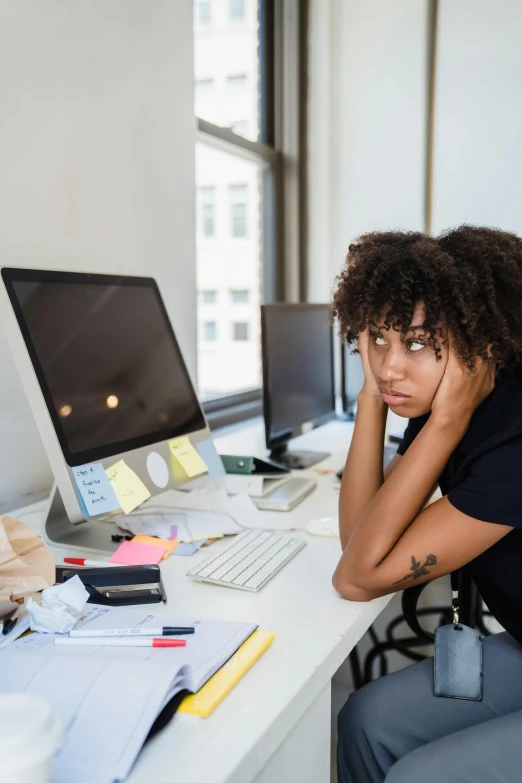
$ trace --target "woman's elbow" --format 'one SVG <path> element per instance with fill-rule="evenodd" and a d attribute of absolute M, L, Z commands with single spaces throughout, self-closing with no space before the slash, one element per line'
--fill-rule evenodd
<path fill-rule="evenodd" d="M 339 568 L 334 573 L 332 579 L 332 584 L 334 588 L 343 599 L 355 602 L 367 602 L 376 597 L 367 591 L 357 586 L 352 584 L 339 574 Z"/>

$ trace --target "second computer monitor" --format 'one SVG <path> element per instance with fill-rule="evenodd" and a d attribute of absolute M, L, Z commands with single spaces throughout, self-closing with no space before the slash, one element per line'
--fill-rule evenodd
<path fill-rule="evenodd" d="M 326 453 L 311 451 L 287 451 L 288 440 L 335 417 L 335 396 L 333 350 L 333 331 L 330 320 L 330 306 L 326 304 L 269 304 L 261 307 L 263 375 L 263 394 L 266 440 L 266 444 L 274 461 L 291 468 L 306 468 L 327 457 Z"/>

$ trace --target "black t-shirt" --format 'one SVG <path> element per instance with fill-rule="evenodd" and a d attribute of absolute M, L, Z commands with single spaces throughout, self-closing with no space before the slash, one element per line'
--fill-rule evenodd
<path fill-rule="evenodd" d="M 517 641 L 522 645 L 522 374 L 499 377 L 493 391 L 477 408 L 461 441 L 450 457 L 439 479 L 440 490 L 454 507 L 469 516 L 487 522 L 512 526 L 513 530 L 466 566 L 492 614 Z M 430 416 L 426 415 L 410 420 L 398 449 L 398 454 L 404 454 Z"/>

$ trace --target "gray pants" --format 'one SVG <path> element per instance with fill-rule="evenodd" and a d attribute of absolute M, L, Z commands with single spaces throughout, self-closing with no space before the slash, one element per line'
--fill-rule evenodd
<path fill-rule="evenodd" d="M 339 783 L 434 783 L 514 783 L 522 780 L 522 647 L 506 632 L 483 639 L 483 701 L 477 702 L 432 696 L 432 680 L 433 658 L 428 659 L 377 680 L 352 693 L 339 714 L 338 769 Z"/>

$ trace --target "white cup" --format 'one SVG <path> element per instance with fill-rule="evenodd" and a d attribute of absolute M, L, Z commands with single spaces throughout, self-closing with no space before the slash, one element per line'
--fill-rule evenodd
<path fill-rule="evenodd" d="M 0 694 L 0 761 L 1 779 L 13 783 L 51 783 L 51 766 L 54 755 L 59 746 L 62 734 L 60 721 L 43 699 L 26 693 L 14 693 L 10 694 Z"/>

